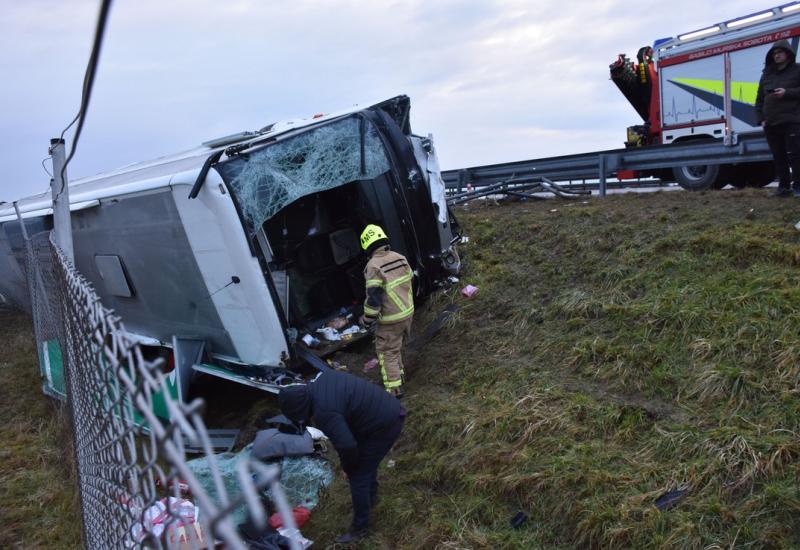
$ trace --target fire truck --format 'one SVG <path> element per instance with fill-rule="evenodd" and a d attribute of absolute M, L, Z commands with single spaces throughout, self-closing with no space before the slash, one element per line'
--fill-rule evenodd
<path fill-rule="evenodd" d="M 622 53 L 610 67 L 611 78 L 642 119 L 642 123 L 628 128 L 626 147 L 680 143 L 691 141 L 723 140 L 726 145 L 735 145 L 742 134 L 762 132 L 755 110 L 756 95 L 766 56 L 772 44 L 780 40 L 788 40 L 796 52 L 800 35 L 800 2 L 792 2 L 669 38 L 657 40 L 652 46 L 641 47 L 633 61 Z M 654 176 L 666 181 L 674 181 L 687 190 L 719 189 L 729 184 L 735 187 L 764 186 L 773 181 L 775 174 L 770 162 L 743 162 L 738 164 L 681 166 L 645 174 L 632 171 L 621 171 L 617 174 L 620 179 Z"/>

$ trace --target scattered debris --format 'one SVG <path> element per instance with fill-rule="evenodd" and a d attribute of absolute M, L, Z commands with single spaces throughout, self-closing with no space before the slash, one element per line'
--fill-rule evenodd
<path fill-rule="evenodd" d="M 268 429 L 257 432 L 251 451 L 252 456 L 261 460 L 267 460 L 276 458 L 309 455 L 314 452 L 314 440 L 310 433 L 304 431 L 302 434 L 297 434 L 285 433 L 276 428 L 268 428 Z"/>
<path fill-rule="evenodd" d="M 291 506 L 303 506 L 311 510 L 318 504 L 320 490 L 330 485 L 333 480 L 333 467 L 329 460 L 315 455 L 308 455 L 297 457 L 285 457 L 274 462 L 281 467 L 280 482 L 287 499 Z M 250 455 L 253 445 L 251 444 L 238 453 L 226 453 L 215 455 L 219 474 L 231 501 L 236 501 L 242 495 L 237 472 L 237 465 L 240 458 L 245 458 Z M 186 462 L 188 467 L 211 498 L 218 498 L 214 476 L 206 456 Z M 238 525 L 245 522 L 248 515 L 247 506 L 243 504 L 232 511 L 231 518 Z M 271 490 L 265 489 L 262 494 L 271 500 Z"/>
<path fill-rule="evenodd" d="M 320 340 L 316 338 L 310 334 L 305 334 L 302 338 L 302 340 L 306 345 L 307 346 L 312 348 L 317 347 L 320 345 Z"/>
<path fill-rule="evenodd" d="M 389 459 L 386 464 L 387 468 L 391 469 L 395 467 L 396 465 L 396 464 L 395 460 Z"/>
<path fill-rule="evenodd" d="M 302 550 L 305 550 L 313 545 L 313 541 L 310 540 L 302 536 L 299 530 L 300 529 L 281 528 L 277 529 L 279 534 L 287 538 L 292 539 L 299 544 Z"/>
<path fill-rule="evenodd" d="M 800 221 L 798 221 L 796 225 L 794 226 L 799 232 L 800 230 Z"/>
<path fill-rule="evenodd" d="M 311 512 L 308 508 L 301 506 L 295 506 L 292 510 L 292 514 L 297 528 L 302 528 L 310 518 Z M 276 512 L 269 517 L 269 526 L 275 529 L 283 527 L 283 519 L 280 514 L 281 513 Z"/>
<path fill-rule="evenodd" d="M 377 358 L 373 358 L 364 363 L 363 368 L 363 372 L 366 373 L 371 371 L 376 368 L 379 364 L 379 362 Z"/>
<path fill-rule="evenodd" d="M 207 429 L 213 452 L 228 452 L 232 450 L 240 433 L 240 429 Z M 200 444 L 193 444 L 184 436 L 184 449 L 186 453 L 193 454 L 201 454 L 205 452 L 205 448 Z"/>
<path fill-rule="evenodd" d="M 314 441 L 328 439 L 326 435 L 322 431 L 317 428 L 311 426 L 307 426 L 306 430 L 312 437 Z"/>
<path fill-rule="evenodd" d="M 344 328 L 348 325 L 348 318 L 344 317 L 337 317 L 327 322 L 325 326 L 336 330 L 340 330 Z"/>
<path fill-rule="evenodd" d="M 676 489 L 678 490 L 669 491 L 663 494 L 655 500 L 656 507 L 660 510 L 667 510 L 672 508 L 675 506 L 689 494 L 689 489 Z"/>
<path fill-rule="evenodd" d="M 315 331 L 319 334 L 321 334 L 324 339 L 331 342 L 336 341 L 341 341 L 341 336 L 337 330 L 333 328 L 325 326 L 327 327 L 320 328 Z"/>
<path fill-rule="evenodd" d="M 755 209 L 751 207 L 745 215 L 745 218 L 749 220 L 751 220 L 755 218 L 755 213 L 754 215 Z"/>
<path fill-rule="evenodd" d="M 551 193 L 559 198 L 572 199 L 591 194 L 591 190 L 576 189 L 571 186 L 560 185 L 545 177 L 536 177 L 526 182 L 520 178 L 515 180 L 516 176 L 511 176 L 508 180 L 484 186 L 474 190 L 469 189 L 465 192 L 448 197 L 447 202 L 449 206 L 465 203 L 474 199 L 499 195 L 505 195 L 525 199 L 546 200 L 546 197 L 534 193 Z"/>
<path fill-rule="evenodd" d="M 348 367 L 345 365 L 336 360 L 331 359 L 327 359 L 327 363 L 335 370 L 343 371 L 347 371 Z"/>
<path fill-rule="evenodd" d="M 478 287 L 471 285 L 467 284 L 464 288 L 461 289 L 461 294 L 466 297 L 468 298 L 472 298 L 478 291 Z"/>
<path fill-rule="evenodd" d="M 517 529 L 519 528 L 527 521 L 528 517 L 523 511 L 518 511 L 510 520 L 510 524 L 512 528 Z"/>
<path fill-rule="evenodd" d="M 558 211 L 558 209 L 552 209 L 548 211 L 551 213 L 557 213 Z"/>
<path fill-rule="evenodd" d="M 447 280 L 449 284 L 455 284 L 459 283 L 459 278 L 454 276 L 450 276 Z"/>
<path fill-rule="evenodd" d="M 247 547 L 256 550 L 269 550 L 292 547 L 289 539 L 275 529 L 267 525 L 260 529 L 255 526 L 249 518 L 246 522 L 238 525 L 238 529 Z M 298 539 L 298 544 L 301 544 Z"/>
<path fill-rule="evenodd" d="M 166 530 L 166 540 L 171 543 L 170 548 L 183 548 L 186 543 L 186 548 L 203 547 L 203 531 L 198 521 L 198 510 L 192 502 L 185 499 L 173 497 L 168 497 L 160 500 L 145 510 L 141 517 L 141 521 L 132 527 L 131 533 L 135 541 L 142 542 L 150 533 L 159 539 Z"/>
<path fill-rule="evenodd" d="M 441 329 L 447 320 L 458 311 L 459 307 L 457 304 L 449 304 L 437 317 L 434 321 L 430 323 L 423 333 L 407 344 L 407 350 L 417 350 L 431 340 Z"/>
<path fill-rule="evenodd" d="M 163 484 L 161 479 L 157 479 L 155 483 L 156 487 L 160 489 L 168 488 L 168 494 L 174 495 L 176 489 L 181 497 L 187 498 L 192 496 L 191 489 L 188 483 L 180 479 L 171 480 L 168 485 Z"/>

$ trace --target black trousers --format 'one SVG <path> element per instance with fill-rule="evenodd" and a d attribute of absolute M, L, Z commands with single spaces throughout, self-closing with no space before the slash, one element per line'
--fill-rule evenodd
<path fill-rule="evenodd" d="M 764 126 L 764 133 L 771 151 L 780 188 L 788 189 L 793 180 L 795 190 L 800 190 L 800 124 L 794 123 L 786 123 L 788 124 L 768 125 Z"/>
<path fill-rule="evenodd" d="M 348 473 L 353 509 L 353 519 L 351 530 L 355 531 L 366 530 L 369 526 L 369 518 L 372 505 L 376 498 L 378 489 L 377 474 L 378 466 L 397 440 L 402 430 L 405 415 L 401 415 L 393 425 L 382 433 L 368 440 L 359 443 L 359 455 L 357 465 Z"/>

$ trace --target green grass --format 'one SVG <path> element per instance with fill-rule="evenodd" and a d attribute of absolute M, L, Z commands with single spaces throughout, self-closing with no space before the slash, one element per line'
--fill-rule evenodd
<path fill-rule="evenodd" d="M 407 354 L 406 430 L 380 471 L 381 501 L 373 513 L 373 531 L 363 548 L 800 548 L 800 233 L 792 227 L 800 218 L 799 201 L 766 199 L 763 189 L 706 193 L 648 193 L 581 202 L 474 203 L 456 211 L 471 241 L 461 249 L 466 263 L 461 281 L 481 288 L 473 299 L 464 299 L 455 287 L 439 293 L 418 310 L 414 329 L 420 331 L 451 302 L 461 306 L 436 337 L 419 351 Z M 5 316 L 2 382 L 3 453 L 0 545 L 37 546 L 46 532 L 58 532 L 74 543 L 79 537 L 68 468 L 59 461 L 65 441 L 55 409 L 39 392 L 37 368 L 28 330 L 9 327 L 23 318 Z M 324 548 L 349 525 L 351 510 L 346 480 L 338 474 L 303 533 Z M 261 395 L 240 402 L 237 417 L 254 425 L 275 403 Z M 672 489 L 688 489 L 688 495 L 669 510 L 659 511 L 653 502 Z M 371 352 L 368 345 L 338 355 L 355 373 Z M 509 519 L 520 509 L 530 518 L 519 530 L 510 528 Z"/>
<path fill-rule="evenodd" d="M 78 548 L 81 543 L 81 528 L 70 436 L 67 429 L 66 412 L 60 405 L 42 394 L 37 357 L 30 318 L 0 308 L 0 395 L 0 548 Z"/>
<path fill-rule="evenodd" d="M 457 212 L 471 241 L 462 249 L 467 265 L 461 281 L 481 287 L 475 299 L 463 299 L 454 288 L 433 298 L 417 315 L 417 330 L 453 301 L 462 307 L 439 336 L 409 360 L 407 429 L 392 456 L 397 466 L 381 470 L 383 500 L 374 514 L 375 533 L 362 545 L 366 548 L 577 548 L 795 548 L 800 546 L 800 258 L 797 202 L 767 200 L 760 189 L 707 194 L 663 193 L 609 197 L 601 201 L 469 205 Z M 347 526 L 350 514 L 345 482 L 338 480 L 304 532 L 323 543 Z M 670 510 L 660 512 L 653 503 L 664 491 L 686 488 L 689 495 Z M 530 516 L 523 528 L 514 531 L 507 522 L 520 509 Z"/>

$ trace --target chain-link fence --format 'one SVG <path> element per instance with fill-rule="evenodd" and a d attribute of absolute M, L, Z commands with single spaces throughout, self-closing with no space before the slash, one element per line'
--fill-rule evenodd
<path fill-rule="evenodd" d="M 267 525 L 264 498 L 266 488 L 283 521 L 285 539 L 272 538 L 293 549 L 302 548 L 302 540 L 279 482 L 279 469 L 245 457 L 238 461 L 235 472 L 241 497 L 232 498 L 214 455 L 209 435 L 201 416 L 202 400 L 183 403 L 172 397 L 162 359 L 147 359 L 140 346 L 129 338 L 119 317 L 104 307 L 88 282 L 78 273 L 45 232 L 26 240 L 26 266 L 35 331 L 46 388 L 55 393 L 66 393 L 72 423 L 83 524 L 84 545 L 89 549 L 120 548 L 213 548 L 220 543 L 231 549 L 247 548 L 250 541 L 233 522 L 233 513 L 245 506 L 253 534 Z M 185 449 L 187 445 L 204 450 L 203 457 L 213 483 L 203 484 L 187 463 Z M 168 422 L 154 412 L 157 405 L 168 413 Z"/>

